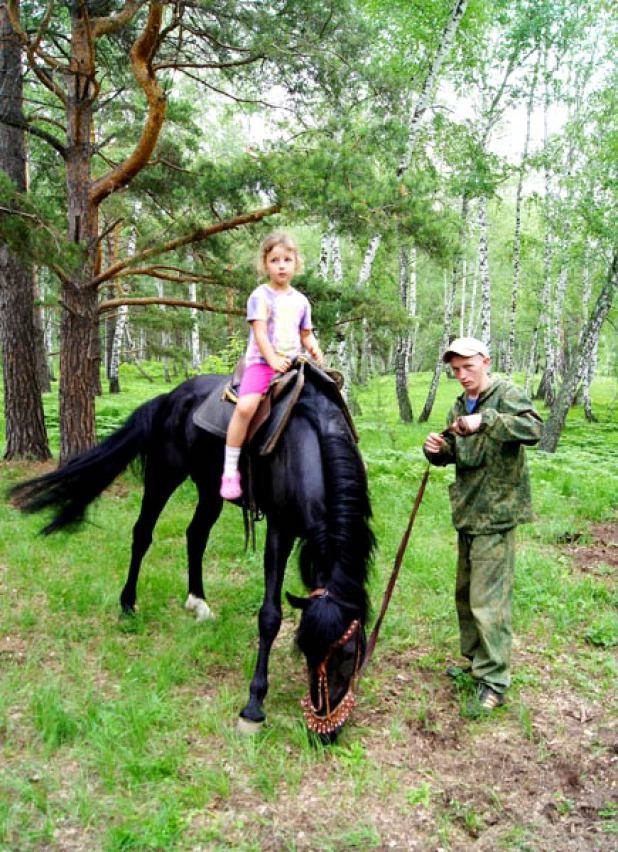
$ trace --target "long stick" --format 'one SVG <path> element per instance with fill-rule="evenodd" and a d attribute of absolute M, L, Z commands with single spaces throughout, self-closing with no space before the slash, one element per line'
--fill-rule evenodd
<path fill-rule="evenodd" d="M 402 538 L 391 574 L 384 596 L 380 614 L 369 639 L 366 650 L 365 657 L 359 672 L 359 677 L 362 676 L 368 665 L 373 653 L 383 619 L 389 604 L 408 542 L 413 524 L 424 493 L 431 467 L 429 463 L 424 472 L 408 524 L 407 528 Z"/>

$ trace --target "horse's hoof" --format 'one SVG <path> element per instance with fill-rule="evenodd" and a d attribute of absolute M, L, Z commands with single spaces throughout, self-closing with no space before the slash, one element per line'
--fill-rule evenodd
<path fill-rule="evenodd" d="M 189 611 L 195 612 L 196 622 L 201 622 L 214 619 L 214 615 L 212 611 L 204 600 L 195 596 L 190 593 L 185 604 L 185 608 Z"/>
<path fill-rule="evenodd" d="M 237 721 L 237 732 L 243 736 L 255 736 L 261 731 L 264 725 L 264 720 L 257 722 L 253 721 L 240 716 Z"/>
<path fill-rule="evenodd" d="M 127 607 L 123 606 L 121 612 L 119 616 L 119 620 L 122 621 L 133 619 L 135 619 L 137 616 L 135 609 L 131 607 Z"/>

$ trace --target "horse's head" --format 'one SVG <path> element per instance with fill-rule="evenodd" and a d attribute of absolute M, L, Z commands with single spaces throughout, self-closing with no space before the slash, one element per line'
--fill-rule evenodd
<path fill-rule="evenodd" d="M 355 705 L 354 689 L 365 650 L 365 636 L 360 609 L 337 598 L 324 589 L 317 589 L 309 598 L 300 598 L 288 593 L 287 598 L 293 606 L 303 610 L 297 636 L 297 644 L 306 657 L 309 680 L 309 690 L 302 703 L 307 728 L 327 741 L 333 741 L 347 720 Z"/>

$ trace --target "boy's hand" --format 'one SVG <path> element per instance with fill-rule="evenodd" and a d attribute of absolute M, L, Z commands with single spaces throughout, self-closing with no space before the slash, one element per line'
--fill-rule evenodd
<path fill-rule="evenodd" d="M 434 454 L 439 453 L 442 447 L 445 443 L 444 437 L 439 433 L 430 433 L 425 440 L 424 447 L 427 452 Z"/>
<path fill-rule="evenodd" d="M 473 414 L 465 416 L 458 417 L 454 424 L 452 425 L 451 430 L 461 436 L 465 436 L 475 432 L 480 428 L 482 419 L 482 414 Z"/>

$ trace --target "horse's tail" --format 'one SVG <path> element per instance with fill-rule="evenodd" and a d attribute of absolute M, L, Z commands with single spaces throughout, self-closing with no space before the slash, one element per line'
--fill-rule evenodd
<path fill-rule="evenodd" d="M 139 456 L 143 457 L 147 450 L 152 430 L 153 419 L 162 402 L 168 395 L 164 394 L 147 402 L 134 411 L 122 426 L 93 448 L 74 458 L 65 466 L 42 476 L 18 484 L 9 491 L 11 501 L 23 512 L 34 513 L 50 507 L 56 512 L 53 519 L 41 532 L 48 534 L 82 521 L 87 507 Z"/>

